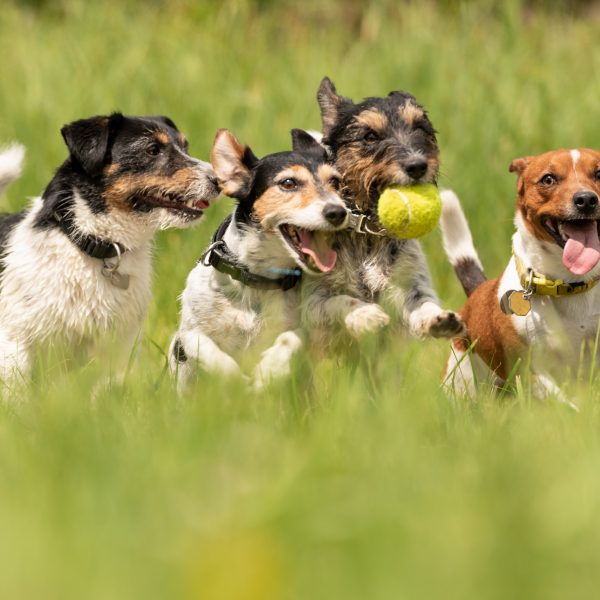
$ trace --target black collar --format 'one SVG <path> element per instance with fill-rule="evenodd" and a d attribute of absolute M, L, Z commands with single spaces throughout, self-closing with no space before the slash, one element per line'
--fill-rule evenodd
<path fill-rule="evenodd" d="M 232 215 L 229 215 L 219 227 L 213 236 L 210 246 L 200 260 L 205 265 L 210 265 L 218 271 L 227 274 L 233 279 L 249 287 L 267 290 L 279 289 L 286 291 L 294 287 L 300 280 L 302 276 L 302 271 L 295 269 L 279 279 L 273 279 L 252 273 L 249 269 L 240 263 L 227 246 L 223 238 L 224 234 L 232 220 Z"/>
<path fill-rule="evenodd" d="M 73 216 L 71 212 L 60 212 L 57 210 L 52 213 L 52 220 L 65 234 L 73 244 L 90 257 L 98 259 L 105 259 L 117 257 L 124 253 L 126 249 L 122 244 L 114 242 L 102 240 L 94 236 L 82 234 L 77 228 L 74 222 Z"/>

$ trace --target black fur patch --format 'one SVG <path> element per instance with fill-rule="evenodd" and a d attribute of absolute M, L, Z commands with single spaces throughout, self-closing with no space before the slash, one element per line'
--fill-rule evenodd
<path fill-rule="evenodd" d="M 468 298 L 472 294 L 474 290 L 487 280 L 484 273 L 480 268 L 473 260 L 469 258 L 459 260 L 454 267 L 457 276 Z"/>
<path fill-rule="evenodd" d="M 180 340 L 176 339 L 172 349 L 172 353 L 175 359 L 179 363 L 183 363 L 187 362 L 188 358 L 183 347 Z"/>
<path fill-rule="evenodd" d="M 9 235 L 13 230 L 24 218 L 26 214 L 25 210 L 20 212 L 9 214 L 0 214 L 0 256 L 4 255 Z"/>

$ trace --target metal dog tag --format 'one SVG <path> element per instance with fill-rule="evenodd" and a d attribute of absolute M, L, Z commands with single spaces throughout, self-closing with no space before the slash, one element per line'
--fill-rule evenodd
<path fill-rule="evenodd" d="M 111 284 L 116 287 L 120 289 L 124 290 L 128 289 L 130 281 L 130 276 L 127 274 L 123 274 L 118 271 L 118 265 L 110 265 L 105 262 L 102 271 L 103 276 L 109 279 Z"/>
<path fill-rule="evenodd" d="M 116 287 L 124 290 L 128 289 L 130 281 L 130 276 L 127 274 L 121 274 L 118 270 L 114 270 L 108 274 L 104 273 L 109 279 L 111 284 Z"/>
<path fill-rule="evenodd" d="M 525 295 L 525 291 L 509 290 L 501 297 L 500 304 L 502 312 L 508 315 L 526 316 L 531 311 L 531 302 Z"/>

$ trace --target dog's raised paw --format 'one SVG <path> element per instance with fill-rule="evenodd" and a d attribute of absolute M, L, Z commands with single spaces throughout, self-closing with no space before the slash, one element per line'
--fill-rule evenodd
<path fill-rule="evenodd" d="M 344 320 L 346 327 L 351 335 L 358 338 L 365 334 L 374 332 L 384 327 L 389 324 L 390 318 L 378 304 L 363 304 L 347 314 Z"/>
<path fill-rule="evenodd" d="M 285 377 L 289 375 L 291 371 L 291 362 L 293 355 L 302 347 L 302 342 L 298 334 L 292 331 L 288 331 L 279 335 L 273 346 L 263 352 L 261 360 L 255 369 L 253 386 L 256 391 L 260 391 L 266 387 L 271 381 Z"/>
<path fill-rule="evenodd" d="M 443 311 L 431 318 L 428 324 L 426 334 L 432 337 L 439 338 L 450 338 L 458 336 L 465 333 L 465 326 L 463 321 L 459 314 L 453 311 Z"/>

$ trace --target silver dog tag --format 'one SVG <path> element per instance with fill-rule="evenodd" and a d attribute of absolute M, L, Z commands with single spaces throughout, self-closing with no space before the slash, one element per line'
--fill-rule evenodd
<path fill-rule="evenodd" d="M 127 274 L 123 274 L 119 272 L 116 265 L 112 266 L 105 264 L 102 270 L 102 275 L 109 279 L 110 283 L 117 288 L 125 290 L 128 289 L 130 281 L 130 276 Z"/>
<path fill-rule="evenodd" d="M 110 280 L 111 284 L 116 287 L 124 290 L 128 289 L 130 281 L 130 276 L 127 274 L 122 274 L 117 270 L 109 272 L 111 274 L 106 275 Z"/>

